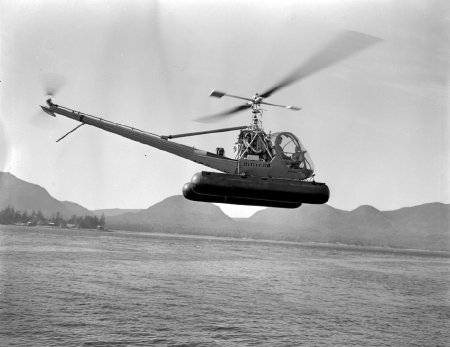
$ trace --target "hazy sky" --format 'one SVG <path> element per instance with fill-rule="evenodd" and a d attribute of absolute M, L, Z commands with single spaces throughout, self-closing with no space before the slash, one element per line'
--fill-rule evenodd
<path fill-rule="evenodd" d="M 327 183 L 331 190 L 330 206 L 348 210 L 367 203 L 384 210 L 436 201 L 450 203 L 449 94 L 450 46 L 450 3 L 446 1 L 417 0 L 327 1 L 96 1 L 10 1 L 0 0 L 0 170 L 9 171 L 20 178 L 44 186 L 56 199 L 73 201 L 90 209 L 109 208 L 145 208 L 171 195 L 180 194 L 182 186 L 196 172 L 209 169 L 172 155 L 88 126 L 81 128 L 57 144 L 55 140 L 79 124 L 63 117 L 52 118 L 38 111 L 38 105 L 45 102 L 44 78 L 50 74 L 62 75 L 67 83 L 54 99 L 58 104 L 159 134 L 172 134 L 249 124 L 251 113 L 241 113 L 214 125 L 197 123 L 193 119 L 238 105 L 236 101 L 207 97 L 213 88 L 248 97 L 271 86 L 309 58 L 342 30 L 352 30 L 379 37 L 382 42 L 273 95 L 268 102 L 300 106 L 304 110 L 297 112 L 268 108 L 263 117 L 265 131 L 289 130 L 296 134 L 308 150 L 316 166 L 316 180 Z M 182 139 L 177 141 L 213 152 L 218 147 L 224 147 L 227 155 L 234 157 L 233 148 L 237 136 L 235 132 Z M 248 215 L 256 208 L 220 205 L 224 211 L 234 216 Z"/>

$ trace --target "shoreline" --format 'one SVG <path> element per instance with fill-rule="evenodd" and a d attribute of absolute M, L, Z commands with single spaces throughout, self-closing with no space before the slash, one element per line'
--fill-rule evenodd
<path fill-rule="evenodd" d="M 410 255 L 421 255 L 425 256 L 450 258 L 450 251 L 420 249 L 402 248 L 398 248 L 375 246 L 365 246 L 337 243 L 309 242 L 283 241 L 281 240 L 261 239 L 240 238 L 213 236 L 205 235 L 187 234 L 143 232 L 123 230 L 111 230 L 118 233 L 146 235 L 162 238 L 173 238 L 198 239 L 205 240 L 226 241 L 243 242 L 269 244 L 277 244 L 298 246 L 311 248 L 315 248 L 353 251 L 382 253 L 390 253 Z"/>
<path fill-rule="evenodd" d="M 242 238 L 209 235 L 187 234 L 183 234 L 159 232 L 150 232 L 134 231 L 118 229 L 119 230 L 109 229 L 102 230 L 96 229 L 80 229 L 64 228 L 49 226 L 30 226 L 8 225 L 0 225 L 0 231 L 2 231 L 2 226 L 16 228 L 23 230 L 31 230 L 35 231 L 40 229 L 48 231 L 51 230 L 61 232 L 90 232 L 116 234 L 124 234 L 145 236 L 157 238 L 189 239 L 208 240 L 231 242 L 242 242 L 268 244 L 272 244 L 289 245 L 312 248 L 329 249 L 348 251 L 370 252 L 377 253 L 391 253 L 409 255 L 450 258 L 450 251 L 407 248 L 397 248 L 377 246 L 371 246 L 357 245 L 338 243 L 310 242 L 285 241 L 281 240 L 264 239 Z"/>

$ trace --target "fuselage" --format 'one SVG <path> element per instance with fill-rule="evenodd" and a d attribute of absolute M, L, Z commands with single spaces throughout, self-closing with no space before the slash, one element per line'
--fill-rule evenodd
<path fill-rule="evenodd" d="M 48 99 L 47 106 L 41 106 L 44 111 L 53 116 L 57 114 L 101 129 L 173 154 L 178 156 L 225 173 L 202 172 L 194 175 L 190 182 L 185 184 L 182 191 L 185 198 L 196 201 L 289 208 L 299 207 L 302 203 L 319 204 L 327 202 L 329 197 L 329 188 L 323 183 L 310 182 L 305 180 L 313 175 L 314 169 L 311 159 L 296 136 L 288 132 L 282 132 L 268 135 L 257 124 L 241 130 L 236 145 L 236 159 L 225 157 L 223 148 L 219 148 L 214 153 L 177 143 L 169 140 L 169 136 L 161 136 L 125 125 L 120 124 L 54 104 Z"/>

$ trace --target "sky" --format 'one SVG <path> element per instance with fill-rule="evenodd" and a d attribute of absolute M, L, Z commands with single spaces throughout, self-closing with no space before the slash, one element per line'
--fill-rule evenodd
<path fill-rule="evenodd" d="M 263 123 L 265 131 L 291 131 L 299 137 L 314 161 L 317 181 L 327 183 L 331 191 L 330 206 L 350 211 L 361 205 L 371 205 L 381 210 L 389 210 L 431 202 L 450 203 L 450 99 L 449 95 L 450 49 L 450 6 L 448 1 L 420 0 L 325 1 L 321 0 L 288 1 L 180 0 L 152 1 L 66 0 L 18 1 L 0 0 L 0 170 L 10 172 L 21 179 L 43 186 L 57 199 L 73 201 L 90 209 L 115 208 L 146 208 L 170 196 L 180 194 L 183 185 L 197 172 L 209 169 L 200 165 L 93 127 L 84 126 L 60 142 L 54 141 L 79 124 L 61 116 L 54 118 L 40 112 L 38 106 L 45 103 L 45 84 L 65 82 L 53 101 L 67 107 L 154 133 L 165 135 L 250 124 L 252 114 L 243 112 L 212 125 L 195 122 L 195 118 L 215 113 L 240 104 L 238 100 L 207 97 L 213 88 L 247 98 L 270 87 L 300 66 L 343 30 L 351 30 L 381 38 L 379 43 L 275 93 L 267 102 L 303 107 L 299 112 L 273 108 L 265 108 Z M 215 152 L 215 147 L 224 147 L 227 156 L 234 157 L 233 147 L 238 134 L 231 132 L 180 139 L 176 142 Z M 233 218 L 249 216 L 260 208 L 229 205 L 218 205 Z"/>

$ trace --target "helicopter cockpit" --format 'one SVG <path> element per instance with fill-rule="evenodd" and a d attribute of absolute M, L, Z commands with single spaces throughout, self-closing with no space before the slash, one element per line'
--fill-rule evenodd
<path fill-rule="evenodd" d="M 314 166 L 311 158 L 305 148 L 294 134 L 287 132 L 280 132 L 278 133 L 271 134 L 271 139 L 273 146 L 273 151 L 281 157 L 287 166 L 291 169 L 296 169 L 307 170 L 310 176 L 314 171 Z"/>

